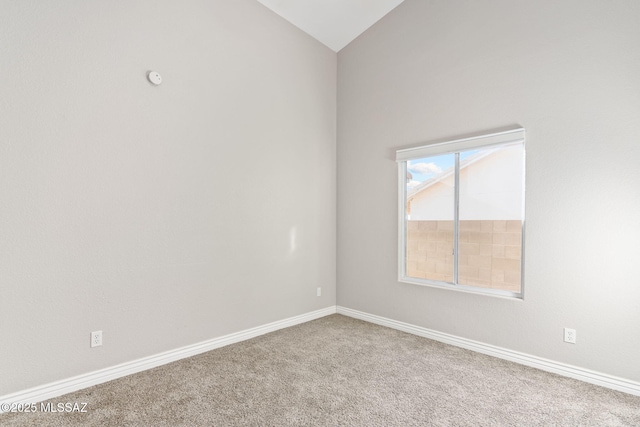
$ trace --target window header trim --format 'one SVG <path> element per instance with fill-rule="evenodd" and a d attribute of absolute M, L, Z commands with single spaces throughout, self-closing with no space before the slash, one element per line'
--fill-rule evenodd
<path fill-rule="evenodd" d="M 449 141 L 411 148 L 396 150 L 396 161 L 401 162 L 419 158 L 435 156 L 443 154 L 447 154 L 469 150 L 481 147 L 485 147 L 493 145 L 500 145 L 512 143 L 524 142 L 525 138 L 525 128 L 518 128 L 512 130 Z"/>

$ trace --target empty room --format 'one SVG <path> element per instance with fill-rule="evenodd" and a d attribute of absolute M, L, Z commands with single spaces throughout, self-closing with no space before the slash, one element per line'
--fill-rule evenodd
<path fill-rule="evenodd" d="M 640 0 L 208 0 L 160 1 L 0 0 L 0 426 L 640 426 Z"/>

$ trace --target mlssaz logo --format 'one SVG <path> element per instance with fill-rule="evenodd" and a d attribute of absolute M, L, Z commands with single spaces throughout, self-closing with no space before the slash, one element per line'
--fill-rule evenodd
<path fill-rule="evenodd" d="M 45 403 L 44 402 L 40 404 L 40 412 L 52 412 L 50 413 L 60 412 L 73 413 L 71 412 L 87 413 L 87 403 L 70 403 L 72 402 L 63 403 L 61 402 L 56 404 L 56 403 L 49 402 Z"/>

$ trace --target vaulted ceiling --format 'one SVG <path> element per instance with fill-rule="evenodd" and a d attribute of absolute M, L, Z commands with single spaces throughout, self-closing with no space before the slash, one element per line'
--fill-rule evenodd
<path fill-rule="evenodd" d="M 321 42 L 336 52 L 340 50 L 397 6 L 405 0 L 256 0 Z"/>

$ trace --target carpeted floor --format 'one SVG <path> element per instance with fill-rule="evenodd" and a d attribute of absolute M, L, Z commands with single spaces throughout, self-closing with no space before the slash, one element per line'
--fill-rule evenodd
<path fill-rule="evenodd" d="M 640 426 L 640 397 L 610 390 L 339 315 L 334 315 L 316 320 L 53 399 L 51 404 L 87 402 L 86 413 L 33 413 L 0 415 L 0 425 L 7 426 L 385 426 Z"/>

